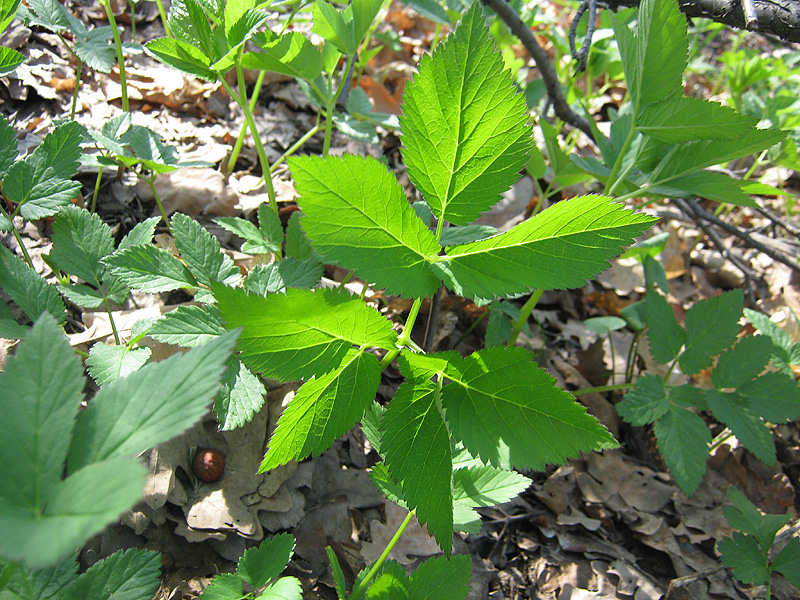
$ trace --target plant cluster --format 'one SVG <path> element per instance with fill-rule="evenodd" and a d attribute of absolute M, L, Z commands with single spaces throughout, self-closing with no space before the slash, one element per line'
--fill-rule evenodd
<path fill-rule="evenodd" d="M 377 488 L 409 513 L 380 559 L 359 573 L 350 591 L 334 552 L 328 551 L 339 598 L 462 599 L 468 591 L 469 557 L 451 555 L 453 532 L 479 532 L 478 508 L 509 501 L 530 485 L 519 469 L 541 469 L 584 452 L 618 446 L 612 435 L 515 342 L 543 290 L 580 287 L 597 275 L 655 221 L 610 197 L 703 197 L 748 206 L 754 186 L 704 168 L 766 149 L 785 138 L 785 131 L 758 128 L 756 118 L 681 93 L 687 41 L 685 20 L 670 0 L 643 0 L 635 32 L 629 14 L 611 18 L 630 97 L 614 118 L 608 139 L 595 129 L 601 159 L 566 155 L 549 123 L 540 123 L 554 177 L 560 184 L 596 178 L 606 191 L 561 201 L 504 232 L 473 224 L 518 179 L 520 171 L 543 172 L 546 162 L 534 144 L 525 101 L 493 43 L 479 4 L 465 8 L 456 30 L 420 62 L 418 72 L 405 88 L 402 118 L 374 115 L 364 94 L 348 87 L 357 57 L 383 1 L 355 0 L 342 10 L 322 0 L 313 3 L 314 30 L 325 42 L 320 48 L 300 33 L 267 29 L 268 14 L 256 0 L 174 0 L 164 26 L 168 35 L 145 44 L 146 53 L 186 73 L 219 82 L 242 109 L 257 152 L 269 200 L 257 210 L 257 221 L 222 217 L 216 223 L 244 239 L 242 252 L 275 256 L 243 275 L 212 234 L 185 214 L 168 215 L 156 194 L 161 215 L 137 224 L 119 243 L 97 213 L 73 204 L 80 185 L 73 180 L 85 148 L 95 149 L 94 165 L 132 169 L 153 188 L 156 175 L 187 165 L 149 129 L 132 124 L 128 111 L 92 132 L 74 123 L 60 123 L 28 157 L 17 157 L 14 129 L 0 116 L 0 230 L 12 232 L 24 259 L 0 246 L 0 286 L 34 325 L 19 325 L 6 305 L 0 306 L 0 335 L 23 340 L 0 377 L 0 411 L 13 426 L 0 430 L 0 458 L 10 469 L 0 484 L 0 597 L 113 597 L 147 598 L 157 575 L 157 554 L 131 551 L 114 555 L 79 576 L 73 551 L 141 498 L 146 470 L 133 456 L 184 431 L 202 416 L 212 399 L 221 430 L 240 428 L 262 408 L 266 389 L 258 376 L 304 382 L 278 421 L 259 471 L 321 454 L 358 422 L 382 460 L 370 472 Z M 800 347 L 756 313 L 746 315 L 764 335 L 738 338 L 744 297 L 737 290 L 696 304 L 680 326 L 664 296 L 666 278 L 644 258 L 650 286 L 644 301 L 625 315 L 628 325 L 647 334 L 651 354 L 668 372 L 640 376 L 617 409 L 633 425 L 652 424 L 664 458 L 680 487 L 690 495 L 703 477 L 711 436 L 699 412 L 707 411 L 765 463 L 776 457 L 768 425 L 800 416 L 800 388 L 787 372 Z M 285 155 L 301 209 L 282 227 L 267 157 L 244 80 L 244 68 L 293 76 L 319 109 L 319 122 Z M 486 348 L 464 357 L 454 352 L 425 353 L 411 338 L 423 301 L 444 286 L 491 309 Z M 217 576 L 202 596 L 209 599 L 300 598 L 299 581 L 279 576 L 292 555 L 294 539 L 283 533 L 246 552 L 235 573 Z M 797 580 L 796 539 L 770 563 L 767 554 L 783 518 L 763 518 L 736 495 L 728 519 L 744 532 L 719 545 L 722 556 L 742 579 L 762 584 L 772 569 Z M 401 130 L 406 172 L 424 200 L 410 204 L 396 178 L 375 158 L 328 156 L 333 128 L 371 140 L 377 125 Z M 99 70 L 109 66 L 112 36 L 124 82 L 121 45 L 116 25 L 88 31 L 54 1 L 31 1 L 25 18 L 58 32 L 72 30 L 78 59 Z M 83 367 L 63 335 L 66 300 L 84 308 L 106 308 L 117 344 L 94 344 L 85 358 L 85 368 L 100 389 L 82 412 Z M 133 290 L 151 294 L 185 289 L 196 299 L 154 321 L 138 322 L 124 344 L 111 311 Z M 413 301 L 402 329 L 345 289 L 321 286 L 324 264 L 339 265 L 373 287 Z M 386 558 L 415 515 L 445 553 L 411 572 Z M 52 217 L 52 250 L 46 258 L 59 283 L 50 285 L 36 271 L 15 223 Z M 381 374 L 395 359 L 405 380 L 385 407 L 375 401 Z M 189 350 L 158 363 L 140 343 L 144 336 Z M 713 365 L 711 389 L 672 384 L 675 367 L 690 376 Z M 295 156 L 303 142 L 324 131 L 323 156 Z M 174 254 L 151 243 L 160 220 L 174 239 Z M 0 30 L 8 25 L 20 1 L 0 0 Z M 744 568 L 735 553 L 751 556 L 757 545 L 760 570 Z M 441 23 L 449 17 L 441 6 L 415 3 Z M 14 69 L 21 59 L 12 52 L 0 53 L 0 69 Z M 592 327 L 607 332 L 622 323 L 602 321 Z M 531 296 L 520 309 L 509 300 Z"/>

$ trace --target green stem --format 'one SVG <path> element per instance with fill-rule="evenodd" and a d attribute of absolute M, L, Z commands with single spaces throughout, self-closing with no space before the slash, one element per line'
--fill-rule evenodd
<path fill-rule="evenodd" d="M 248 130 L 247 121 L 242 125 L 226 168 L 226 175 L 229 176 L 233 171 L 241 150 L 245 138 Z M 254 110 L 262 87 L 266 71 L 260 71 L 251 97 L 249 103 L 250 111 Z"/>
<path fill-rule="evenodd" d="M 570 391 L 571 395 L 578 396 L 593 393 L 600 393 L 610 391 L 616 391 L 629 389 L 633 387 L 634 383 L 625 383 L 621 384 L 609 385 Z"/>
<path fill-rule="evenodd" d="M 163 4 L 162 0 L 155 0 L 157 5 L 159 14 L 167 37 L 172 37 L 172 35 L 169 27 L 167 18 L 165 10 Z"/>
<path fill-rule="evenodd" d="M 625 379 L 625 383 L 630 383 L 633 378 L 633 372 L 635 365 L 636 356 L 638 341 L 642 332 L 637 330 L 634 334 L 629 350 L 628 360 L 626 364 Z"/>
<path fill-rule="evenodd" d="M 490 310 L 485 310 L 462 334 L 451 348 L 452 350 L 456 350 L 457 348 L 476 327 L 490 314 Z"/>
<path fill-rule="evenodd" d="M 305 134 L 282 155 L 273 163 L 270 169 L 271 173 L 275 171 L 279 165 L 283 163 L 288 157 L 293 155 L 301 147 L 312 137 L 322 129 L 322 128 L 318 122 L 316 125 Z"/>
<path fill-rule="evenodd" d="M 154 184 L 155 180 L 155 174 L 150 178 L 145 178 L 145 180 L 149 185 L 153 194 L 161 214 L 162 218 L 170 233 L 172 235 L 171 227 L 168 216 L 162 203 L 160 197 L 157 192 L 156 188 Z"/>
<path fill-rule="evenodd" d="M 332 135 L 333 117 L 334 110 L 339 97 L 346 84 L 355 55 L 349 55 L 344 66 L 342 78 L 335 94 L 332 91 L 330 78 L 328 82 L 328 92 L 327 96 L 328 100 L 326 110 L 325 136 L 323 148 L 323 157 L 327 156 L 329 152 Z"/>
<path fill-rule="evenodd" d="M 722 432 L 715 437 L 711 444 L 709 448 L 709 453 L 711 453 L 724 443 L 734 435 L 729 428 L 726 427 Z"/>
<path fill-rule="evenodd" d="M 0 205 L 0 211 L 5 218 L 12 223 L 11 230 L 20 248 L 24 258 L 29 267 L 34 268 L 32 261 L 29 254 L 17 229 L 13 224 L 13 220 L 12 215 L 9 215 L 4 208 Z"/>
<path fill-rule="evenodd" d="M 78 58 L 77 64 L 77 68 L 76 79 L 75 83 L 72 97 L 71 110 L 70 118 L 74 120 L 75 116 L 77 101 L 78 94 L 80 83 L 82 76 L 82 62 Z"/>
<path fill-rule="evenodd" d="M 604 195 L 611 195 L 623 178 L 617 178 L 626 154 L 637 132 L 635 125 L 632 125 L 628 135 L 625 140 L 611 171 L 604 190 Z M 636 124 L 636 112 L 634 109 L 634 114 L 633 123 Z"/>
<path fill-rule="evenodd" d="M 129 112 L 129 101 L 127 91 L 127 83 L 125 71 L 124 58 L 122 50 L 122 44 L 114 15 L 109 0 L 99 0 L 106 12 L 107 17 L 112 30 L 112 34 L 114 38 L 119 69 L 122 107 L 125 112 Z"/>
<path fill-rule="evenodd" d="M 398 542 L 400 538 L 411 522 L 416 511 L 409 511 L 406 517 L 380 556 L 360 583 L 353 591 L 349 600 L 355 600 L 359 598 L 361 594 L 365 591 L 374 577 L 378 572 Z"/>
<path fill-rule="evenodd" d="M 136 35 L 136 23 L 135 6 L 134 1 L 130 0 L 128 2 L 131 14 L 131 33 L 132 39 L 135 43 Z"/>
<path fill-rule="evenodd" d="M 544 291 L 542 288 L 533 292 L 530 297 L 525 303 L 521 309 L 521 314 L 514 322 L 510 336 L 507 345 L 511 347 L 515 345 L 520 334 L 532 312 L 542 295 Z"/>
<path fill-rule="evenodd" d="M 115 341 L 116 345 L 121 345 L 120 338 L 112 314 L 110 303 L 107 298 L 104 298 L 104 303 L 109 319 L 112 331 Z"/>
<path fill-rule="evenodd" d="M 94 189 L 92 200 L 91 209 L 90 213 L 94 213 L 96 209 L 96 206 L 99 193 L 104 166 L 101 165 L 98 172 Z"/>
<path fill-rule="evenodd" d="M 379 366 L 381 371 L 385 370 L 398 354 L 401 352 L 402 348 L 408 345 L 411 339 L 412 330 L 422 304 L 422 298 L 417 298 L 412 305 L 403 332 L 397 339 L 396 347 L 388 352 L 384 357 Z"/>

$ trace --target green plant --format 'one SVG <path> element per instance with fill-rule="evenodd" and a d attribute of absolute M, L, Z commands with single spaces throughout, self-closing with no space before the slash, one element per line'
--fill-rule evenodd
<path fill-rule="evenodd" d="M 289 534 L 281 534 L 269 539 L 264 540 L 259 546 L 246 550 L 240 560 L 236 572 L 216 575 L 199 597 L 204 600 L 237 600 L 258 598 L 264 600 L 302 600 L 302 590 L 299 580 L 293 577 L 278 577 L 285 568 L 292 555 L 294 547 L 294 538 Z M 244 593 L 244 583 L 251 585 L 254 590 Z"/>
<path fill-rule="evenodd" d="M 773 558 L 769 557 L 778 532 L 792 519 L 790 514 L 779 515 L 763 514 L 747 498 L 741 491 L 732 487 L 727 493 L 734 506 L 726 506 L 723 510 L 726 518 L 731 526 L 739 531 L 719 542 L 717 547 L 723 562 L 732 569 L 735 576 L 743 582 L 758 585 L 766 585 L 766 598 L 771 598 L 771 574 L 777 571 L 796 587 L 800 588 L 800 539 L 793 536 Z"/>
<path fill-rule="evenodd" d="M 13 72 L 24 60 L 24 56 L 14 49 L 4 47 L 0 49 L 0 76 L 5 76 Z M 22 0 L 0 0 L 0 34 L 4 31 L 15 17 Z"/>

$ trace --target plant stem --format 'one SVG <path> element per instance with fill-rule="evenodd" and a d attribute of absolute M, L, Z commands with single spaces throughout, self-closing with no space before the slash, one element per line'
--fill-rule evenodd
<path fill-rule="evenodd" d="M 167 214 L 155 187 L 154 183 L 155 181 L 155 174 L 150 178 L 145 178 L 145 180 L 149 185 L 153 194 L 160 211 L 162 218 L 170 233 L 172 236 L 171 226 Z"/>
<path fill-rule="evenodd" d="M 322 129 L 319 122 L 305 134 L 282 155 L 274 162 L 270 168 L 271 173 L 275 171 L 279 165 L 283 163 L 289 156 L 291 156 L 314 135 Z"/>
<path fill-rule="evenodd" d="M 104 304 L 106 308 L 106 311 L 108 315 L 112 331 L 115 341 L 116 345 L 121 345 L 121 343 L 117 329 L 113 318 L 110 304 L 107 298 L 104 298 Z"/>
<path fill-rule="evenodd" d="M 380 569 L 398 542 L 400 538 L 411 522 L 416 511 L 409 511 L 406 517 L 380 556 L 367 574 L 357 587 L 353 591 L 349 600 L 355 600 L 359 598 L 361 594 L 365 591 L 371 581 Z"/>
<path fill-rule="evenodd" d="M 238 159 L 242 146 L 248 130 L 247 122 L 243 123 L 239 134 L 237 138 L 226 168 L 226 176 L 230 176 Z M 262 87 L 266 71 L 260 71 L 249 102 L 250 111 L 253 111 Z"/>
<path fill-rule="evenodd" d="M 172 37 L 172 35 L 168 23 L 166 12 L 165 12 L 162 0 L 155 0 L 157 5 L 159 14 L 166 34 L 168 37 Z"/>
<path fill-rule="evenodd" d="M 630 130 L 617 157 L 605 186 L 604 193 L 606 195 L 611 195 L 623 178 L 617 179 L 618 175 L 626 154 L 637 132 L 635 125 L 636 121 L 636 112 L 634 109 L 634 116 Z"/>
<path fill-rule="evenodd" d="M 336 93 L 332 93 L 331 79 L 328 80 L 328 87 L 325 130 L 325 136 L 322 156 L 326 157 L 329 152 L 332 134 L 333 120 L 333 115 L 337 101 L 342 91 L 347 85 L 347 78 L 349 77 L 354 58 L 354 55 L 348 55 L 343 71 L 342 80 L 337 89 Z"/>
<path fill-rule="evenodd" d="M 629 389 L 633 387 L 633 383 L 625 383 L 621 384 L 609 385 L 570 391 L 573 396 L 578 396 L 593 393 L 599 393 L 609 391 L 616 391 Z"/>
<path fill-rule="evenodd" d="M 12 218 L 1 205 L 0 207 L 0 212 L 2 212 L 2 215 L 12 223 L 11 230 L 20 248 L 24 258 L 29 267 L 34 268 L 32 261 L 22 240 L 21 236 L 16 228 L 13 224 Z"/>
<path fill-rule="evenodd" d="M 385 370 L 388 366 L 401 351 L 403 347 L 407 346 L 411 339 L 411 335 L 415 321 L 419 313 L 422 303 L 422 298 L 417 298 L 412 305 L 403 331 L 397 340 L 396 347 L 388 352 L 384 357 L 379 366 L 381 371 Z"/>
<path fill-rule="evenodd" d="M 95 213 L 97 200 L 99 193 L 99 189 L 101 184 L 101 180 L 104 168 L 102 164 L 99 169 L 94 189 L 92 200 L 91 208 L 90 212 Z"/>
<path fill-rule="evenodd" d="M 542 288 L 533 292 L 521 309 L 521 315 L 515 320 L 507 345 L 510 346 L 514 346 L 520 334 L 532 312 L 542 295 L 544 291 Z"/>
<path fill-rule="evenodd" d="M 75 83 L 73 91 L 70 118 L 74 120 L 75 116 L 76 107 L 79 88 L 80 83 L 82 75 L 82 62 L 78 58 L 77 65 L 77 70 Z"/>
<path fill-rule="evenodd" d="M 114 38 L 118 63 L 120 79 L 122 108 L 125 112 L 129 112 L 129 101 L 127 91 L 127 84 L 125 71 L 124 58 L 122 50 L 122 44 L 114 15 L 110 4 L 110 0 L 99 0 L 103 6 L 112 29 L 112 34 Z"/>

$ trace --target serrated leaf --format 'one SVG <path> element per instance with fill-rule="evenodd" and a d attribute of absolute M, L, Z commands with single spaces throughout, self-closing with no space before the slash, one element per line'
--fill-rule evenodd
<path fill-rule="evenodd" d="M 449 558 L 443 557 L 437 557 L 426 560 L 411 574 L 408 588 L 410 600 L 463 600 L 469 591 L 471 572 L 471 563 L 469 555 L 458 555 Z"/>
<path fill-rule="evenodd" d="M 31 320 L 36 320 L 45 312 L 54 317 L 59 323 L 63 323 L 66 318 L 66 309 L 56 287 L 47 283 L 38 273 L 0 244 L 0 288 L 14 300 Z"/>
<path fill-rule="evenodd" d="M 352 270 L 364 280 L 376 283 L 390 293 L 414 297 L 430 296 L 438 287 L 438 282 L 429 265 L 429 260 L 438 254 L 440 247 L 433 235 L 416 216 L 395 177 L 375 159 L 348 155 L 340 158 L 307 156 L 289 158 L 288 162 L 300 197 L 298 201 L 303 212 L 302 225 L 316 252 L 330 262 Z"/>
<path fill-rule="evenodd" d="M 705 472 L 711 438 L 709 430 L 702 418 L 690 411 L 672 404 L 669 409 L 656 423 L 654 429 L 658 447 L 670 471 L 683 492 L 687 495 L 692 495 L 697 488 Z"/>
<path fill-rule="evenodd" d="M 299 580 L 294 577 L 283 577 L 272 583 L 258 596 L 259 600 L 302 600 L 303 596 L 302 586 Z"/>
<path fill-rule="evenodd" d="M 107 26 L 98 27 L 88 30 L 84 27 L 79 31 L 74 25 L 72 29 L 74 37 L 74 50 L 76 55 L 90 68 L 103 73 L 110 73 L 116 59 L 116 49 L 112 42 L 112 32 L 111 27 Z M 69 14 L 70 20 L 80 23 L 76 18 Z"/>
<path fill-rule="evenodd" d="M 771 339 L 765 336 L 749 336 L 739 340 L 734 346 L 722 353 L 711 375 L 712 384 L 718 389 L 729 388 L 737 388 L 756 378 L 765 368 L 773 351 L 774 347 Z"/>
<path fill-rule="evenodd" d="M 334 579 L 337 596 L 340 600 L 344 599 L 346 595 L 346 583 L 344 573 L 335 552 L 331 546 L 326 546 L 326 552 L 328 556 L 331 567 L 332 574 Z"/>
<path fill-rule="evenodd" d="M 217 23 L 221 23 L 225 17 L 222 11 L 225 5 L 212 7 L 210 3 L 201 3 L 194 0 L 174 0 L 170 5 L 170 10 L 168 18 L 168 23 L 170 31 L 174 37 L 198 49 L 212 63 L 221 58 L 223 53 L 219 43 L 212 32 L 209 23 L 209 17 L 214 18 Z M 213 11 L 208 15 L 204 10 L 205 6 Z"/>
<path fill-rule="evenodd" d="M 742 290 L 732 290 L 712 298 L 696 302 L 687 312 L 685 316 L 686 337 L 684 350 L 679 358 L 679 363 L 684 373 L 688 375 L 695 374 L 711 365 L 714 358 L 734 344 L 740 329 L 738 321 L 742 315 L 743 295 Z"/>
<path fill-rule="evenodd" d="M 6 76 L 14 72 L 18 66 L 22 64 L 25 60 L 25 56 L 17 51 L 13 49 L 5 47 L 0 47 L 0 77 Z"/>
<path fill-rule="evenodd" d="M 767 557 L 759 546 L 755 538 L 735 531 L 732 536 L 722 539 L 717 546 L 723 562 L 732 569 L 735 576 L 744 583 L 763 585 L 769 581 L 770 575 L 770 570 Z"/>
<path fill-rule="evenodd" d="M 241 273 L 227 254 L 222 253 L 219 241 L 196 221 L 190 217 L 181 213 L 175 213 L 171 220 L 172 233 L 177 247 L 183 260 L 200 283 L 209 286 L 214 281 L 231 285 L 237 282 L 240 277 Z"/>
<path fill-rule="evenodd" d="M 754 536 L 762 548 L 769 549 L 773 545 L 777 532 L 791 521 L 791 514 L 776 515 L 770 514 L 762 514 L 758 509 L 741 491 L 734 487 L 729 487 L 727 494 L 734 506 L 724 506 L 723 512 L 731 527 Z"/>
<path fill-rule="evenodd" d="M 236 217 L 224 217 L 213 220 L 227 230 L 245 239 L 240 251 L 252 254 L 264 254 L 280 250 L 280 244 L 275 244 L 269 241 L 258 227 L 249 221 Z"/>
<path fill-rule="evenodd" d="M 360 419 L 375 396 L 380 377 L 378 361 L 374 355 L 354 349 L 348 349 L 341 362 L 335 369 L 308 381 L 302 386 L 282 414 L 269 443 L 269 449 L 258 471 L 263 472 L 293 460 L 321 454 L 330 447 L 335 439 L 345 433 Z"/>
<path fill-rule="evenodd" d="M 243 580 L 249 583 L 256 589 L 265 585 L 271 580 L 279 576 L 286 567 L 294 551 L 295 540 L 291 534 L 284 533 L 265 540 L 256 548 L 247 549 L 238 564 L 237 573 Z"/>
<path fill-rule="evenodd" d="M 120 279 L 133 288 L 144 292 L 155 293 L 184 288 L 194 288 L 199 286 L 192 274 L 183 263 L 169 252 L 148 244 L 118 250 L 113 254 L 103 259 L 103 263 L 111 269 L 112 274 Z"/>
<path fill-rule="evenodd" d="M 26 335 L 14 355 L 9 358 L 0 377 L 0 412 L 11 426 L 0 428 L 0 459 L 4 460 L 3 476 L 0 480 L 0 501 L 27 510 L 31 518 L 41 509 L 60 481 L 75 417 L 79 411 L 84 383 L 80 364 L 61 330 L 50 315 L 42 315 Z M 6 538 L 6 544 L 12 543 Z"/>
<path fill-rule="evenodd" d="M 266 390 L 258 377 L 253 374 L 235 357 L 231 357 L 228 362 L 228 369 L 223 377 L 221 386 L 214 405 L 214 409 L 217 415 L 220 431 L 230 431 L 242 426 L 251 421 L 253 417 L 263 406 L 266 396 Z"/>
<path fill-rule="evenodd" d="M 649 289 L 646 294 L 645 309 L 645 321 L 648 326 L 648 337 L 651 353 L 654 359 L 661 364 L 668 364 L 677 357 L 686 339 L 686 332 L 679 324 L 672 308 L 664 297 L 653 289 Z"/>
<path fill-rule="evenodd" d="M 721 202 L 742 206 L 757 207 L 758 203 L 742 190 L 738 181 L 723 173 L 704 170 L 704 171 L 689 172 L 672 178 L 667 184 L 651 185 L 649 189 L 650 193 L 668 196 L 687 197 L 698 196 Z"/>
<path fill-rule="evenodd" d="M 321 74 L 323 67 L 322 53 L 306 36 L 298 32 L 288 32 L 281 35 L 276 35 L 270 32 L 257 36 L 254 40 L 262 52 L 246 52 L 242 59 L 242 63 L 245 68 L 255 69 L 273 72 L 308 81 L 313 81 Z"/>
<path fill-rule="evenodd" d="M 468 243 L 485 239 L 497 234 L 498 230 L 494 227 L 482 225 L 468 225 L 459 227 L 448 227 L 443 230 L 440 240 L 440 244 L 444 247 Z"/>
<path fill-rule="evenodd" d="M 14 18 L 20 5 L 20 0 L 3 0 L 2 4 L 0 4 L 0 32 L 5 30 Z"/>
<path fill-rule="evenodd" d="M 175 147 L 166 145 L 158 134 L 146 127 L 132 124 L 120 137 L 120 141 L 126 145 L 137 162 L 141 162 L 146 168 L 161 173 L 170 171 L 177 167 L 178 155 Z M 158 167 L 166 167 L 164 170 Z"/>
<path fill-rule="evenodd" d="M 770 360 L 782 373 L 792 376 L 791 364 L 800 364 L 800 342 L 793 342 L 787 333 L 767 316 L 745 307 L 744 312 L 747 319 L 761 334 L 770 338 L 773 343 Z"/>
<path fill-rule="evenodd" d="M 307 258 L 311 253 L 311 246 L 301 228 L 300 221 L 302 214 L 297 211 L 292 213 L 287 225 L 285 249 L 286 257 L 293 257 L 301 260 Z"/>
<path fill-rule="evenodd" d="M 152 351 L 146 347 L 129 348 L 125 346 L 113 346 L 101 343 L 96 343 L 92 347 L 86 360 L 86 365 L 93 380 L 101 387 L 138 370 L 145 364 L 150 357 Z"/>
<path fill-rule="evenodd" d="M 17 144 L 15 132 L 6 119 L 0 115 L 0 180 L 5 178 L 8 169 L 13 163 L 17 156 Z"/>
<path fill-rule="evenodd" d="M 360 425 L 363 432 L 375 451 L 380 455 L 382 443 L 382 434 L 380 428 L 380 424 L 386 408 L 376 402 L 372 402 L 361 419 Z"/>
<path fill-rule="evenodd" d="M 519 172 L 527 161 L 532 143 L 532 133 L 527 124 L 525 96 L 517 92 L 508 71 L 504 71 L 502 58 L 491 41 L 480 5 L 476 3 L 463 17 L 453 34 L 431 54 L 421 58 L 417 75 L 405 87 L 401 127 L 403 134 L 403 156 L 410 178 L 438 218 L 459 225 L 466 225 L 500 200 L 500 195 L 519 178 Z"/>
<path fill-rule="evenodd" d="M 300 260 L 290 256 L 283 259 L 278 263 L 272 263 L 268 265 L 256 265 L 245 278 L 243 282 L 243 287 L 247 292 L 262 295 L 279 292 L 287 288 L 313 288 L 319 283 L 324 272 L 324 266 L 313 258 Z"/>
<path fill-rule="evenodd" d="M 88 409 L 80 414 L 75 427 L 70 448 L 69 463 L 70 471 L 74 471 L 82 466 L 119 455 L 129 456 L 165 441 L 187 429 L 207 411 L 209 402 L 217 392 L 224 367 L 237 337 L 237 332 L 229 332 L 185 354 L 177 354 L 163 361 L 149 365 L 102 388 L 93 399 Z"/>
<path fill-rule="evenodd" d="M 386 561 L 367 589 L 365 596 L 366 600 L 409 600 L 408 587 L 410 582 L 402 565 L 394 561 Z M 359 584 L 360 580 L 358 578 L 354 586 Z M 361 572 L 368 572 L 366 569 Z"/>
<path fill-rule="evenodd" d="M 78 578 L 78 562 L 73 555 L 67 557 L 49 566 L 37 569 L 32 569 L 22 564 L 17 564 L 15 569 L 10 567 L 10 561 L 4 558 L 0 558 L 0 577 L 4 576 L 8 570 L 14 570 L 6 585 L 7 592 L 4 591 L 3 600 L 47 600 L 59 598 L 61 592 Z"/>
<path fill-rule="evenodd" d="M 800 539 L 796 537 L 792 537 L 789 541 L 774 558 L 771 565 L 772 569 L 782 574 L 790 583 L 796 587 L 800 587 Z"/>
<path fill-rule="evenodd" d="M 245 597 L 243 589 L 243 584 L 242 580 L 238 575 L 231 573 L 222 573 L 213 577 L 208 586 L 204 588 L 199 597 L 202 600 L 241 600 Z"/>
<path fill-rule="evenodd" d="M 489 465 L 480 465 L 457 469 L 453 473 L 453 498 L 455 502 L 462 502 L 474 507 L 487 507 L 507 502 L 520 494 L 530 486 L 531 480 L 516 472 L 496 468 Z"/>
<path fill-rule="evenodd" d="M 190 348 L 207 343 L 227 331 L 216 308 L 212 306 L 202 306 L 184 305 L 178 307 L 166 314 L 152 325 L 148 330 L 148 335 L 159 342 Z"/>
<path fill-rule="evenodd" d="M 243 327 L 237 348 L 241 352 L 240 359 L 251 368 L 268 376 L 290 381 L 321 375 L 338 367 L 351 346 L 392 348 L 397 338 L 390 323 L 376 311 L 345 291 L 323 290 L 287 289 L 285 294 L 275 294 L 268 297 L 249 295 L 241 290 L 215 285 L 214 292 L 223 318 L 229 327 Z"/>
<path fill-rule="evenodd" d="M 118 249 L 122 250 L 130 247 L 148 245 L 152 242 L 153 236 L 156 228 L 161 219 L 160 217 L 151 217 L 133 227 L 123 238 L 119 244 Z"/>
<path fill-rule="evenodd" d="M 11 311 L 6 303 L 0 303 L 0 338 L 11 339 L 20 339 L 26 335 L 30 328 L 21 325 L 17 323 L 12 314 Z"/>
<path fill-rule="evenodd" d="M 775 462 L 775 448 L 770 430 L 762 420 L 751 411 L 746 400 L 736 393 L 725 393 L 712 389 L 705 389 L 704 394 L 706 403 L 716 419 L 726 424 L 741 443 L 760 460 L 769 466 Z"/>
<path fill-rule="evenodd" d="M 718 103 L 696 98 L 681 96 L 676 96 L 643 107 L 639 116 L 637 126 L 641 132 L 668 143 L 680 143 L 703 139 L 733 139 L 753 129 L 758 122 L 755 118 L 735 111 Z"/>
<path fill-rule="evenodd" d="M 104 302 L 104 295 L 99 291 L 88 286 L 80 284 L 69 284 L 67 285 L 59 285 L 58 289 L 62 295 L 72 302 L 80 306 L 88 308 L 97 308 Z"/>
<path fill-rule="evenodd" d="M 635 426 L 642 426 L 653 422 L 659 419 L 669 410 L 670 406 L 663 379 L 653 374 L 647 373 L 637 379 L 634 386 L 616 406 L 618 414 L 626 421 Z"/>
<path fill-rule="evenodd" d="M 161 553 L 150 550 L 129 549 L 124 551 L 119 551 L 91 566 L 85 573 L 81 574 L 77 581 L 67 589 L 64 600 L 82 600 L 88 598 L 95 600 L 133 600 L 152 596 L 159 585 L 161 572 Z"/>
<path fill-rule="evenodd" d="M 59 126 L 45 137 L 44 141 L 26 158 L 13 164 L 8 170 L 3 182 L 3 193 L 8 199 L 16 204 L 21 204 L 20 213 L 25 219 L 32 220 L 53 215 L 71 202 L 81 184 L 69 180 L 77 172 L 81 151 L 80 144 L 82 140 L 80 124 L 73 122 L 68 122 Z"/>
<path fill-rule="evenodd" d="M 169 37 L 165 37 L 152 40 L 144 45 L 145 51 L 156 59 L 179 70 L 212 82 L 217 79 L 217 74 L 210 69 L 210 60 L 196 47 L 184 41 Z"/>
<path fill-rule="evenodd" d="M 453 518 L 452 513 L 452 464 L 449 433 L 437 404 L 437 396 L 441 391 L 437 384 L 428 380 L 414 380 L 409 378 L 397 390 L 382 418 L 382 436 L 381 445 L 386 465 L 393 480 L 401 482 L 405 500 L 409 508 L 415 509 L 421 525 L 427 522 L 428 530 L 435 538 L 444 552 L 449 555 L 452 549 Z"/>
<path fill-rule="evenodd" d="M 630 211 L 607 197 L 588 195 L 560 202 L 506 232 L 483 241 L 447 248 L 447 255 L 438 259 L 433 266 L 445 283 L 458 293 L 473 298 L 505 297 L 528 292 L 533 289 L 560 289 L 584 286 L 587 279 L 594 277 L 609 266 L 609 261 L 637 236 L 646 230 L 653 219 L 643 214 Z"/>
<path fill-rule="evenodd" d="M 105 269 L 100 261 L 115 250 L 111 228 L 95 213 L 90 213 L 84 209 L 69 205 L 57 215 L 53 223 L 52 241 L 53 245 L 50 256 L 59 268 L 66 272 L 80 278 L 96 287 L 100 287 Z"/>
<path fill-rule="evenodd" d="M 381 461 L 373 467 L 369 474 L 371 480 L 378 490 L 389 500 L 404 508 L 407 508 L 403 495 L 402 489 L 399 483 L 395 482 L 391 477 L 385 464 Z"/>
<path fill-rule="evenodd" d="M 28 6 L 35 16 L 28 21 L 33 25 L 38 25 L 55 32 L 62 32 L 69 29 L 70 24 L 67 16 L 67 10 L 56 0 L 29 0 Z"/>
<path fill-rule="evenodd" d="M 781 373 L 766 373 L 756 379 L 739 387 L 738 391 L 747 401 L 753 412 L 769 422 L 780 423 L 800 418 L 800 388 L 793 378 Z"/>
<path fill-rule="evenodd" d="M 530 352 L 518 347 L 497 346 L 475 353 L 461 360 L 451 357 L 445 362 L 444 375 L 452 381 L 442 389 L 442 402 L 451 431 L 472 454 L 496 466 L 541 469 L 547 464 L 560 463 L 582 451 L 597 450 L 618 446 L 611 434 L 565 391 L 555 385 L 555 380 L 533 362 Z M 404 353 L 412 370 L 420 362 L 418 354 Z"/>

